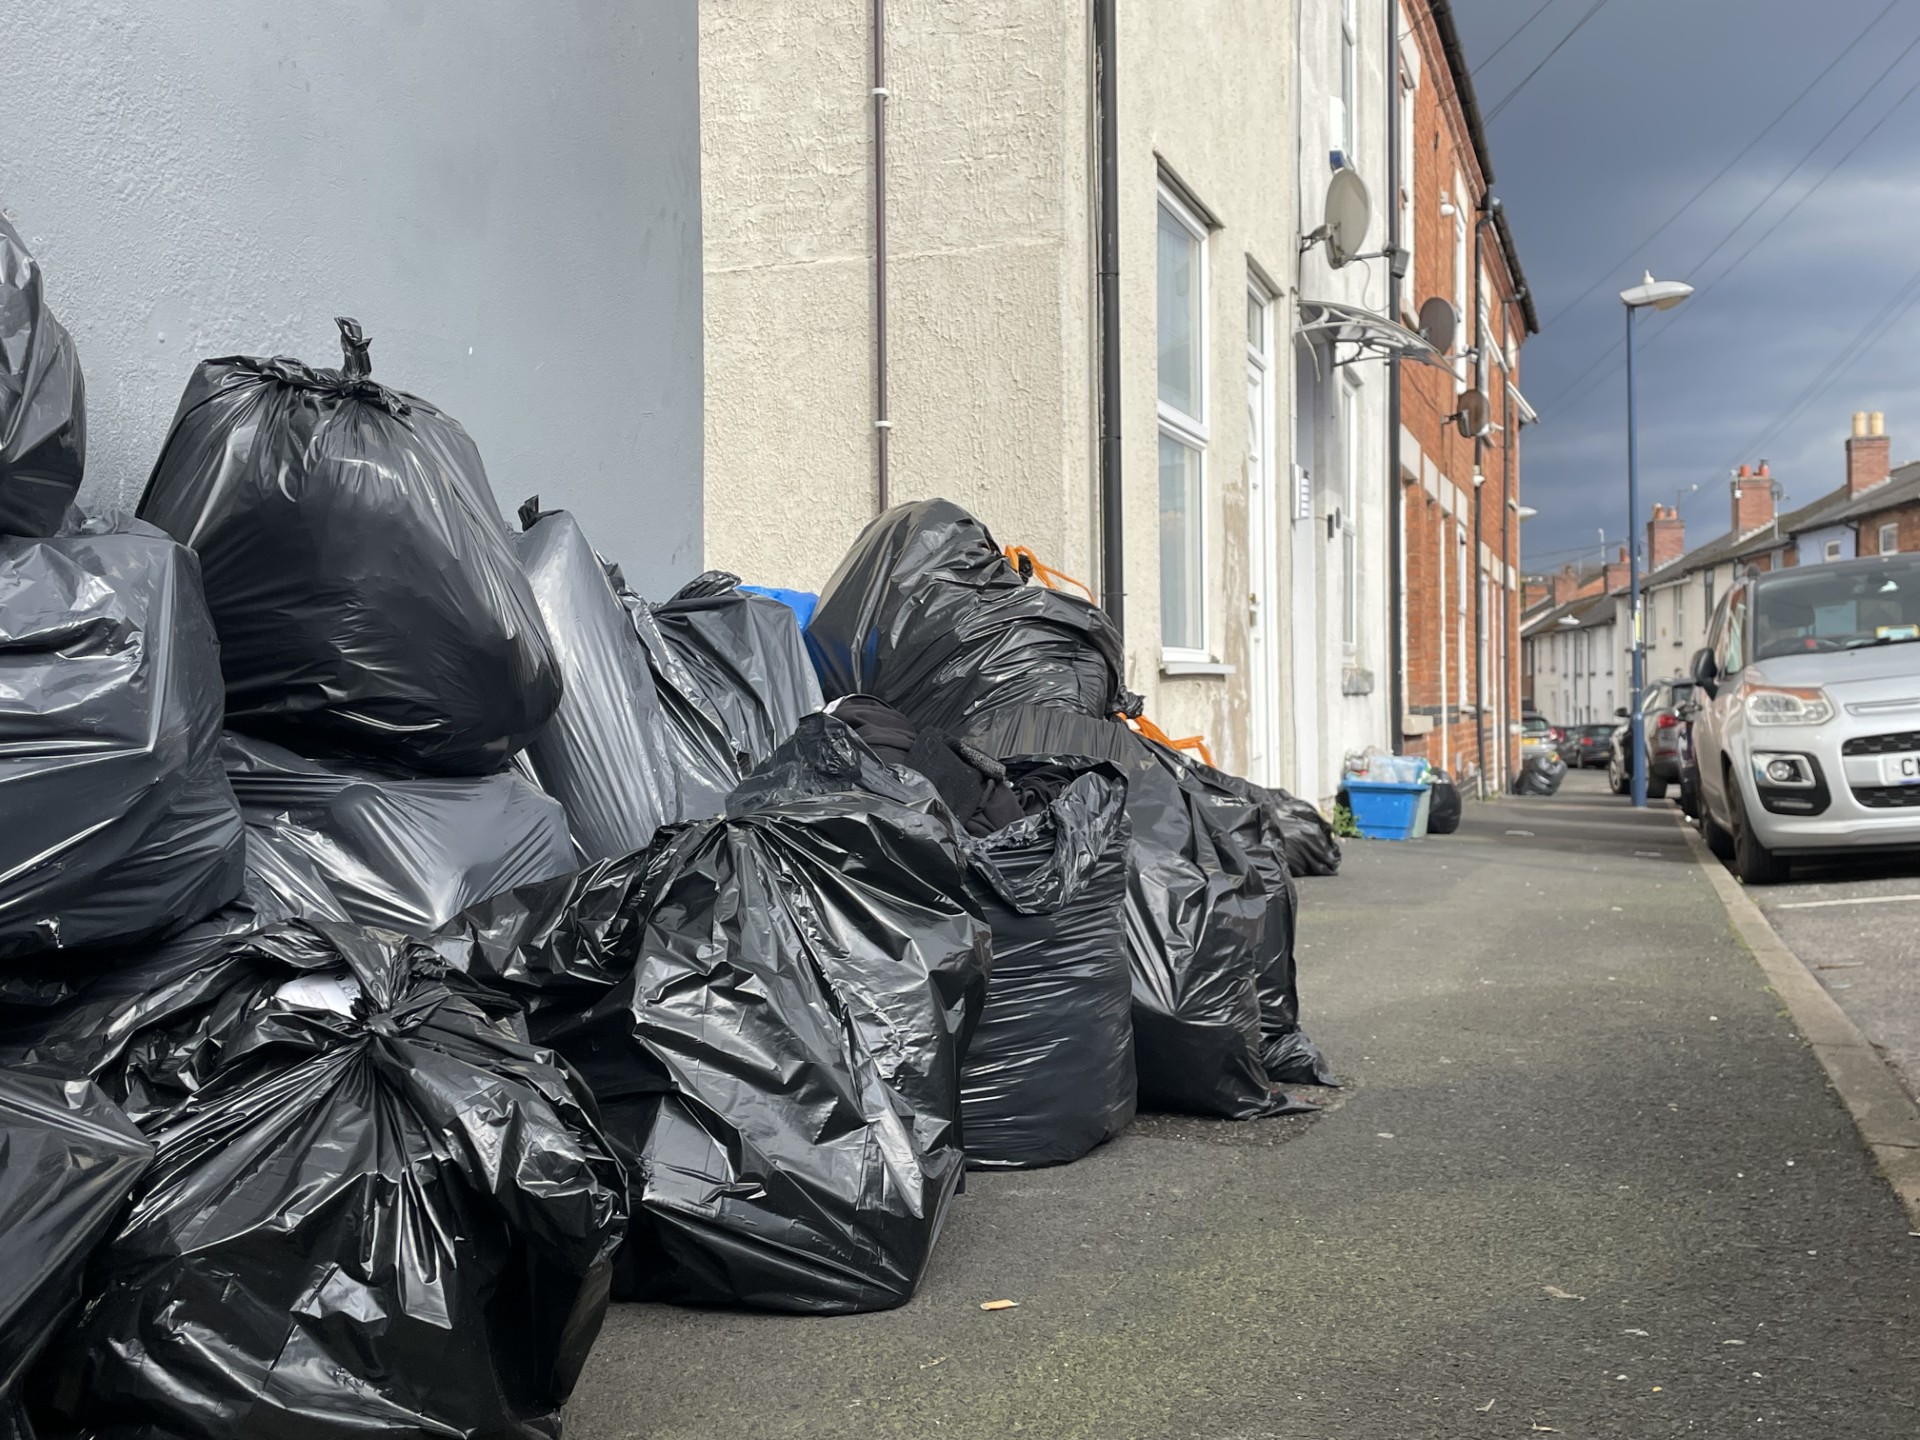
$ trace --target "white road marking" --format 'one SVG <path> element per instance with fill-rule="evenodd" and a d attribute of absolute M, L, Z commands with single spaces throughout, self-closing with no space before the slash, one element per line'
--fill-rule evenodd
<path fill-rule="evenodd" d="M 1920 902 L 1920 894 L 1898 894 L 1900 895 L 1866 896 L 1812 901 L 1783 903 L 1769 908 L 1782 909 L 1820 908 L 1866 904 L 1908 902 Z"/>

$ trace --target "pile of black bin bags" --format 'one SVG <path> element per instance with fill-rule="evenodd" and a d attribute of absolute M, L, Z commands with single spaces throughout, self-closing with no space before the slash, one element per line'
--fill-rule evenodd
<path fill-rule="evenodd" d="M 552 1436 L 611 1297 L 833 1314 L 897 1306 L 913 1296 L 967 1170 L 1066 1164 L 1119 1134 L 1141 1104 L 1245 1119 L 1301 1107 L 1284 1086 L 1332 1082 L 1300 1022 L 1293 963 L 1294 873 L 1332 873 L 1339 852 L 1316 812 L 1137 735 L 1117 631 L 1098 608 L 1016 570 L 975 518 L 939 500 L 887 511 L 857 540 L 804 632 L 791 609 L 712 571 L 660 602 L 643 600 L 568 514 L 528 501 L 509 530 L 468 433 L 430 403 L 375 379 L 366 335 L 342 319 L 337 369 L 284 357 L 207 360 L 190 380 L 135 517 L 78 511 L 86 426 L 79 360 L 17 235 L 0 223 L 0 641 L 0 1275 L 0 1436 Z"/>

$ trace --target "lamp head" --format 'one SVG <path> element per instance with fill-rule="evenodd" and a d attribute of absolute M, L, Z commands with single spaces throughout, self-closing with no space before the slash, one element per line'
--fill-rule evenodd
<path fill-rule="evenodd" d="M 1693 293 L 1693 287 L 1681 281 L 1658 281 L 1646 270 L 1641 284 L 1620 292 L 1620 298 L 1629 309 L 1646 308 L 1669 310 L 1681 303 Z"/>

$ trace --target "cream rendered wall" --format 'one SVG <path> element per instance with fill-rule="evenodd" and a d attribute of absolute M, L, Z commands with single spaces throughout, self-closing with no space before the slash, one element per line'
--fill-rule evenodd
<path fill-rule="evenodd" d="M 703 0 L 698 9 L 704 264 L 706 561 L 759 583 L 817 586 L 873 511 L 870 306 L 869 61 L 867 6 L 852 0 L 783 0 L 779 5 Z"/>
<path fill-rule="evenodd" d="M 1294 4 L 1224 0 L 1138 0 L 1118 6 L 1122 348 L 1128 683 L 1147 697 L 1147 713 L 1171 735 L 1206 734 L 1218 762 L 1231 771 L 1243 767 L 1249 746 L 1250 677 L 1246 674 L 1248 610 L 1246 301 L 1249 257 L 1283 286 L 1293 274 L 1298 228 L 1295 200 Z M 1157 185 L 1162 162 L 1221 223 L 1208 239 L 1208 643 L 1214 659 L 1236 668 L 1227 676 L 1167 676 L 1160 666 L 1156 300 Z M 1286 476 L 1293 392 L 1283 299 L 1276 307 L 1274 460 L 1276 475 Z"/>
<path fill-rule="evenodd" d="M 1086 8 L 1054 0 L 891 0 L 887 7 L 889 322 L 893 502 L 943 495 L 975 511 L 1003 544 L 1029 544 L 1059 568 L 1095 583 L 1091 325 Z M 870 5 L 864 0 L 784 0 L 779 6 L 704 0 L 700 7 L 706 313 L 707 561 L 761 582 L 818 588 L 877 507 L 874 477 Z"/>

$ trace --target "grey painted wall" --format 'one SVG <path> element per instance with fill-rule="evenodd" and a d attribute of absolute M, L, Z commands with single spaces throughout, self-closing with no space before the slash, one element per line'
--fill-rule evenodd
<path fill-rule="evenodd" d="M 269 6 L 235 0 L 0 0 L 0 204 L 41 260 L 51 301 L 78 343 L 89 392 L 88 503 L 136 500 L 194 362 L 207 355 L 284 353 L 337 365 L 334 314 L 356 315 L 372 338 L 375 378 L 430 399 L 473 433 L 505 511 L 536 490 L 548 506 L 568 506 L 643 592 L 660 597 L 701 567 L 702 370 L 697 41 L 695 0 L 458 0 L 365 0 Z"/>

